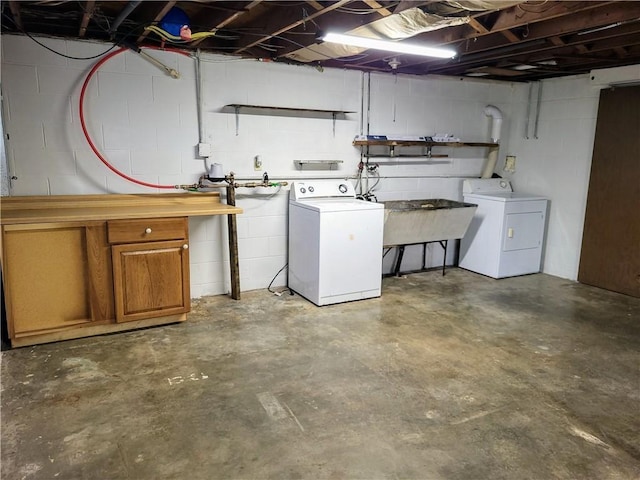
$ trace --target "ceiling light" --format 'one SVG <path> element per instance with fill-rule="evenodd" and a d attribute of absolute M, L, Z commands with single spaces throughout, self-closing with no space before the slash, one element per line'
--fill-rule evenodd
<path fill-rule="evenodd" d="M 511 67 L 509 67 L 513 69 L 514 70 L 522 71 L 534 69 L 538 68 L 535 65 L 522 64 Z"/>
<path fill-rule="evenodd" d="M 410 44 L 364 37 L 353 36 L 333 33 L 326 33 L 322 39 L 327 42 L 379 50 L 401 53 L 441 58 L 453 58 L 456 54 L 455 50 L 422 46 L 414 44 Z"/>

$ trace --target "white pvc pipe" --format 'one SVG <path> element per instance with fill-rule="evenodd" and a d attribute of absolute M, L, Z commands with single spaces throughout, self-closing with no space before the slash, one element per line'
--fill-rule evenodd
<path fill-rule="evenodd" d="M 502 112 L 496 107 L 492 105 L 487 105 L 484 110 L 484 115 L 492 117 L 492 123 L 491 140 L 495 143 L 499 143 L 501 131 L 502 119 Z"/>
<path fill-rule="evenodd" d="M 484 115 L 492 117 L 491 141 L 494 143 L 499 143 L 501 134 L 502 116 L 502 112 L 496 107 L 492 105 L 487 105 L 484 110 Z M 492 147 L 488 155 L 487 160 L 481 175 L 481 178 L 491 178 L 498 160 L 498 147 Z"/>

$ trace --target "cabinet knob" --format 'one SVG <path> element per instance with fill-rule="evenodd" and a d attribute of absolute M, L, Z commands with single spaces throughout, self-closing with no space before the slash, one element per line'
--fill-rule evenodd
<path fill-rule="evenodd" d="M 181 247 L 185 250 L 187 250 L 189 247 L 189 245 L 187 244 L 185 244 Z"/>
<path fill-rule="evenodd" d="M 152 229 L 148 227 L 145 229 L 145 233 L 148 234 L 152 233 Z"/>

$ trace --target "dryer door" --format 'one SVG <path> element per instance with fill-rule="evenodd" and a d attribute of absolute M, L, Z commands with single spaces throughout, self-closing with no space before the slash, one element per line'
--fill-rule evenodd
<path fill-rule="evenodd" d="M 531 212 L 529 213 L 515 213 L 506 215 L 503 243 L 503 250 L 508 251 L 529 249 L 541 247 L 544 229 L 544 214 L 541 212 Z"/>

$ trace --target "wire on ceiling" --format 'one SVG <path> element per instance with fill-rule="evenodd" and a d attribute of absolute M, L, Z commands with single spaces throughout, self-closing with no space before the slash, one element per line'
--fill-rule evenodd
<path fill-rule="evenodd" d="M 340 7 L 336 8 L 336 11 L 349 14 L 360 15 L 366 15 L 375 13 L 379 13 L 379 10 L 387 9 L 396 7 L 401 2 L 396 2 L 385 6 L 375 7 L 364 9 L 360 9 L 348 7 Z"/>
<path fill-rule="evenodd" d="M 110 52 L 118 46 L 117 43 L 112 45 L 109 49 L 105 50 L 105 51 L 95 55 L 87 57 L 79 57 L 68 55 L 51 48 L 39 41 L 31 35 L 25 30 L 17 25 L 13 19 L 4 13 L 2 13 L 2 16 L 11 21 L 18 30 L 29 38 L 33 41 L 47 50 L 55 54 L 68 59 L 77 60 L 90 60 L 98 58 L 103 56 Z"/>

